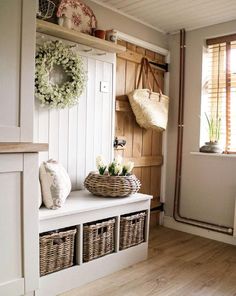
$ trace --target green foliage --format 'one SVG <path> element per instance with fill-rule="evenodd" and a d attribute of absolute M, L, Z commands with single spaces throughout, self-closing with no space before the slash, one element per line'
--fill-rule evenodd
<path fill-rule="evenodd" d="M 212 142 L 218 142 L 220 138 L 221 124 L 221 118 L 215 117 L 217 118 L 210 117 L 210 119 L 206 113 L 205 114 L 207 121 L 208 127 L 209 141 Z"/>
<path fill-rule="evenodd" d="M 103 167 L 99 167 L 99 173 L 100 175 L 104 175 L 105 172 L 107 167 L 105 166 Z"/>
<path fill-rule="evenodd" d="M 123 166 L 122 173 L 121 175 L 124 176 L 128 175 L 128 170 L 126 166 Z"/>
<path fill-rule="evenodd" d="M 114 176 L 115 174 L 115 163 L 113 162 L 109 165 L 108 170 L 109 175 Z"/>
<path fill-rule="evenodd" d="M 84 70 L 82 58 L 70 48 L 71 47 L 57 40 L 58 41 L 49 41 L 40 46 L 36 55 L 35 88 L 35 94 L 42 106 L 47 106 L 51 108 L 60 108 L 71 107 L 77 104 L 78 100 L 86 85 L 87 80 L 87 76 Z M 55 84 L 50 81 L 50 73 L 55 65 L 61 66 L 64 70 L 66 75 L 69 77 L 69 81 L 67 81 L 61 85 Z"/>

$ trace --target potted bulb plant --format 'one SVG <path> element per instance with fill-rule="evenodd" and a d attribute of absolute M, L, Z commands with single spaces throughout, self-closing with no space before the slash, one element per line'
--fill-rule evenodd
<path fill-rule="evenodd" d="M 114 197 L 125 197 L 138 192 L 141 186 L 140 182 L 134 174 L 131 173 L 134 167 L 134 163 L 130 161 L 123 163 L 122 156 L 117 156 L 108 166 L 104 161 L 102 156 L 98 156 L 96 159 L 97 172 L 90 172 L 86 178 L 84 182 L 85 188 L 89 191 L 95 196 Z"/>
<path fill-rule="evenodd" d="M 220 118 L 217 116 L 216 118 L 212 117 L 210 119 L 206 113 L 205 114 L 207 122 L 208 128 L 209 141 L 204 143 L 206 144 L 200 148 L 200 152 L 209 153 L 222 153 L 222 149 L 219 144 L 220 135 L 221 127 L 221 118 Z"/>

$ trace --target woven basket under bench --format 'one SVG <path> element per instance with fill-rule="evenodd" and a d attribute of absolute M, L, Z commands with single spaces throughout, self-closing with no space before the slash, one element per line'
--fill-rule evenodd
<path fill-rule="evenodd" d="M 83 261 L 86 262 L 90 261 L 94 259 L 111 253 L 114 252 L 115 248 L 114 237 L 115 223 L 115 219 L 110 219 L 105 221 L 99 222 L 94 222 L 83 226 Z"/>
<path fill-rule="evenodd" d="M 63 230 L 56 232 L 45 234 L 40 235 L 40 276 L 42 276 L 62 269 L 67 268 L 73 265 L 74 253 L 74 247 L 75 235 L 77 231 L 76 229 L 72 229 L 68 230 Z"/>
<path fill-rule="evenodd" d="M 139 244 L 143 242 L 144 240 L 144 236 L 145 228 L 144 230 L 145 224 L 145 220 L 146 214 L 145 212 L 141 212 L 139 213 L 131 214 L 123 216 L 120 219 L 120 250 L 122 250 Z"/>

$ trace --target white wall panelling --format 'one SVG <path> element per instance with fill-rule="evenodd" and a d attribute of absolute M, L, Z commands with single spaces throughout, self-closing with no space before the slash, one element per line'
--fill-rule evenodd
<path fill-rule="evenodd" d="M 227 0 L 223 1 L 219 0 L 199 0 L 195 1 L 183 0 L 179 1 L 177 6 L 175 0 L 147 0 L 143 1 L 131 0 L 91 0 L 94 2 L 106 8 L 119 13 L 124 16 L 137 21 L 149 27 L 164 33 L 170 33 L 175 32 L 183 28 L 190 30 L 203 27 L 226 22 L 235 19 L 236 2 L 233 0 Z"/>
<path fill-rule="evenodd" d="M 83 181 L 88 172 L 95 169 L 95 159 L 98 154 L 102 154 L 107 161 L 111 161 L 112 155 L 113 129 L 113 82 L 115 55 L 102 52 L 94 49 L 90 52 L 86 52 L 87 47 L 80 45 L 75 49 L 83 58 L 84 64 L 88 77 L 87 87 L 79 100 L 79 104 L 69 109 L 67 108 L 59 110 L 55 109 L 50 109 L 40 106 L 37 100 L 35 106 L 34 137 L 36 142 L 49 142 L 49 151 L 40 153 L 40 162 L 48 159 L 53 158 L 61 162 L 68 172 L 72 182 L 73 189 L 81 189 L 83 186 Z M 100 81 L 106 81 L 109 85 L 109 89 L 107 93 L 100 92 Z M 38 34 L 37 41 L 39 43 L 49 39 L 54 41 L 55 38 Z M 64 41 L 66 44 L 74 44 L 70 42 Z"/>

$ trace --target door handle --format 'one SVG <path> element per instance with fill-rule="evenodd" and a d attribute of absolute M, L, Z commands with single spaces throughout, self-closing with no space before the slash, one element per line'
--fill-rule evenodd
<path fill-rule="evenodd" d="M 113 144 L 113 145 L 114 148 L 118 148 L 120 145 L 120 147 L 124 147 L 126 144 L 126 140 L 122 139 L 118 139 L 118 137 L 115 137 Z"/>

